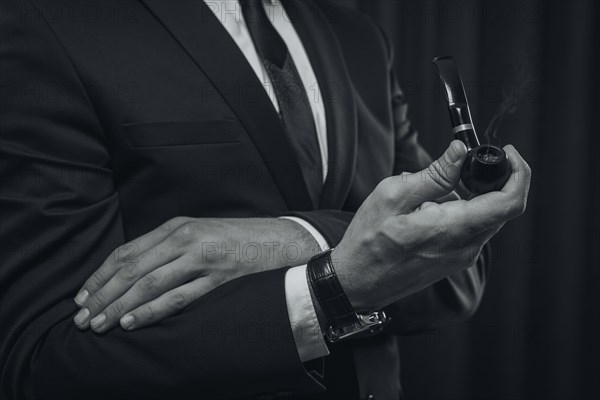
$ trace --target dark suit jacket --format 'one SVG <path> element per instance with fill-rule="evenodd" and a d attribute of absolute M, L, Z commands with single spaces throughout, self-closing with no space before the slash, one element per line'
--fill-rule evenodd
<path fill-rule="evenodd" d="M 398 396 L 399 358 L 393 333 L 418 331 L 470 315 L 478 305 L 486 275 L 484 261 L 388 308 L 394 320 L 386 335 L 334 345 L 324 363 L 324 381 L 319 378 L 319 365 L 301 363 L 289 326 L 284 289 L 285 268 L 248 276 L 223 285 L 178 314 L 154 326 L 130 333 L 115 329 L 103 335 L 78 331 L 73 324 L 75 291 L 113 249 L 176 216 L 215 217 L 302 216 L 318 228 L 333 247 L 340 241 L 355 211 L 380 180 L 388 176 L 424 167 L 429 161 L 407 119 L 405 100 L 392 72 L 393 54 L 381 30 L 365 16 L 347 9 L 304 1 L 284 2 L 306 49 L 323 90 L 327 119 L 330 169 L 319 210 L 313 209 L 290 144 L 286 140 L 277 114 L 239 49 L 202 1 L 6 1 L 2 1 L 0 38 L 2 101 L 0 113 L 0 244 L 1 399 L 179 398 L 245 397 L 266 394 L 326 393 L 327 397 Z"/>

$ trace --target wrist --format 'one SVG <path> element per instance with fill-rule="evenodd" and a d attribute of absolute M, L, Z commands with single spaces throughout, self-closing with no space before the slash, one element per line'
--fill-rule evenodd
<path fill-rule="evenodd" d="M 276 256 L 273 261 L 280 267 L 285 266 L 292 266 L 305 265 L 314 256 L 322 251 L 320 245 L 312 234 L 302 226 L 295 221 L 283 218 L 278 218 L 274 224 L 274 229 L 272 233 L 275 236 L 279 250 L 276 252 Z"/>
<path fill-rule="evenodd" d="M 288 266 L 297 266 L 306 264 L 314 254 L 318 254 L 320 250 L 319 244 L 303 227 L 293 221 L 277 218 L 249 218 L 245 219 L 230 219 L 198 220 L 204 226 L 210 224 L 200 237 L 198 247 L 208 261 L 214 261 L 221 264 L 225 262 L 235 266 L 242 271 L 252 271 L 257 272 L 281 268 Z"/>
<path fill-rule="evenodd" d="M 332 251 L 326 251 L 312 258 L 308 263 L 306 271 L 312 298 L 316 309 L 320 314 L 319 322 L 329 341 L 334 342 L 358 335 L 361 336 L 381 331 L 387 320 L 385 313 L 381 311 L 358 313 L 349 300 L 340 282 L 332 261 L 331 255 Z"/>
<path fill-rule="evenodd" d="M 348 260 L 339 245 L 332 250 L 331 257 L 339 282 L 354 309 L 358 311 L 366 311 L 372 309 L 366 300 L 366 295 L 364 289 L 364 279 L 356 280 L 356 272 L 358 269 L 354 267 L 356 261 Z M 363 275 L 368 273 L 365 268 L 361 268 L 360 274 Z"/>

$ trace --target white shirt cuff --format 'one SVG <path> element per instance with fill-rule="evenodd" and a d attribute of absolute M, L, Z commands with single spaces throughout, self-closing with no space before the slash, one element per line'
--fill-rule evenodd
<path fill-rule="evenodd" d="M 329 351 L 325 342 L 317 317 L 313 302 L 311 297 L 306 274 L 306 265 L 291 268 L 287 271 L 285 277 L 285 290 L 288 313 L 293 334 L 299 356 L 303 363 L 311 360 L 329 355 Z"/>
<path fill-rule="evenodd" d="M 307 230 L 319 245 L 322 251 L 325 251 L 330 249 L 329 245 L 321 233 L 312 225 L 306 221 L 300 218 L 290 216 L 280 217 L 280 218 L 289 220 L 293 221 L 297 223 Z"/>

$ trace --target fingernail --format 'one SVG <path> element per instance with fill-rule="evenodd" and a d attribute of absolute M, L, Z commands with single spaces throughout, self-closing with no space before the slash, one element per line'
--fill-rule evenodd
<path fill-rule="evenodd" d="M 89 296 L 89 293 L 86 289 L 79 291 L 74 301 L 79 305 L 83 305 Z"/>
<path fill-rule="evenodd" d="M 122 317 L 120 321 L 122 327 L 127 330 L 133 328 L 133 324 L 135 319 L 132 315 L 126 315 Z"/>
<path fill-rule="evenodd" d="M 458 162 L 461 158 L 466 149 L 464 143 L 458 140 L 454 140 L 451 144 L 451 149 L 449 152 L 450 162 L 454 163 Z"/>
<path fill-rule="evenodd" d="M 100 329 L 106 320 L 106 315 L 103 313 L 100 314 L 91 320 L 90 324 L 91 324 L 93 330 L 96 331 Z"/>
<path fill-rule="evenodd" d="M 79 326 L 83 326 L 86 323 L 90 313 L 88 309 L 87 308 L 83 308 L 78 312 L 74 318 L 74 322 Z"/>

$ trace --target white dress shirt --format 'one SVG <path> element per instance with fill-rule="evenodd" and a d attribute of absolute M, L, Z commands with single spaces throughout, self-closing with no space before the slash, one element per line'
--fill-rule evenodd
<path fill-rule="evenodd" d="M 311 297 L 306 276 L 306 264 L 289 269 L 285 277 L 285 288 L 287 307 L 293 334 L 300 358 L 304 362 L 329 354 L 317 318 L 315 309 Z M 277 31 L 286 44 L 300 76 L 309 100 L 316 127 L 323 166 L 323 180 L 326 180 L 328 155 L 325 111 L 315 73 L 301 41 L 283 6 L 279 0 L 262 0 L 266 13 Z M 238 0 L 204 0 L 235 42 L 258 77 L 270 98 L 276 111 L 279 112 L 279 104 L 269 76 L 257 52 L 246 24 Z M 315 239 L 323 250 L 327 250 L 329 246 L 321 234 L 309 223 L 299 218 L 285 217 L 303 226 Z"/>

